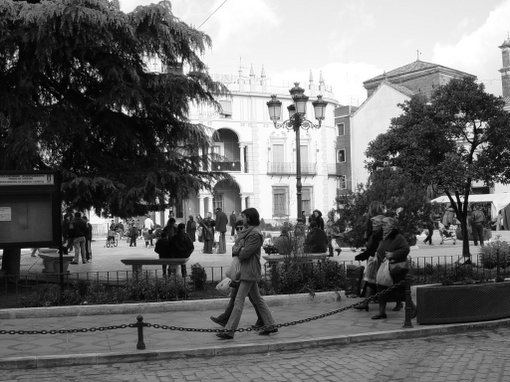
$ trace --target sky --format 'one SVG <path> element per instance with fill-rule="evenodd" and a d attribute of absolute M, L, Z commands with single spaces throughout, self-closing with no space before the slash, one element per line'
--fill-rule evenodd
<path fill-rule="evenodd" d="M 366 80 L 412 62 L 417 59 L 467 72 L 476 75 L 490 93 L 501 95 L 501 76 L 498 70 L 502 67 L 501 51 L 498 47 L 508 38 L 510 30 L 510 0 L 276 0 L 173 0 L 172 11 L 176 17 L 209 35 L 213 44 L 202 57 L 212 74 L 237 74 L 240 67 L 247 75 L 252 65 L 256 74 L 260 74 L 262 66 L 268 78 L 278 83 L 285 81 L 307 83 L 311 70 L 314 80 L 318 81 L 321 70 L 327 85 L 332 86 L 335 97 L 342 104 L 360 105 L 367 97 L 362 84 Z M 149 4 L 158 0 L 120 0 L 121 10 L 130 13 L 136 6 Z"/>

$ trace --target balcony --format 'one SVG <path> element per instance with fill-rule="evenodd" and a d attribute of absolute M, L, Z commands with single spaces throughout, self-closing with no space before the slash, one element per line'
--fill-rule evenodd
<path fill-rule="evenodd" d="M 268 162 L 267 171 L 267 175 L 296 175 L 296 166 L 295 162 Z M 307 162 L 305 163 L 301 162 L 301 175 L 316 175 L 317 173 L 316 167 L 316 163 Z"/>
<path fill-rule="evenodd" d="M 212 171 L 236 172 L 240 172 L 241 170 L 241 162 L 239 161 L 213 161 L 212 164 Z"/>

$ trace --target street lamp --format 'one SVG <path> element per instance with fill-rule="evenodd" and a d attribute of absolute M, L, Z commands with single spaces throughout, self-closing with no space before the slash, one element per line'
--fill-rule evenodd
<path fill-rule="evenodd" d="M 281 110 L 282 102 L 278 100 L 276 95 L 271 95 L 271 100 L 267 102 L 268 109 L 270 117 L 274 124 L 275 128 L 284 128 L 288 130 L 294 130 L 296 137 L 296 178 L 297 200 L 297 218 L 300 219 L 302 210 L 302 193 L 300 151 L 300 129 L 308 130 L 312 128 L 320 129 L 322 121 L 325 119 L 325 111 L 327 102 L 322 99 L 322 95 L 318 95 L 316 100 L 312 102 L 318 125 L 313 124 L 310 120 L 306 119 L 306 108 L 309 98 L 304 93 L 304 89 L 300 88 L 298 83 L 296 82 L 294 87 L 289 90 L 293 103 L 287 108 L 289 113 L 289 119 L 280 123 L 276 122 L 281 118 Z"/>

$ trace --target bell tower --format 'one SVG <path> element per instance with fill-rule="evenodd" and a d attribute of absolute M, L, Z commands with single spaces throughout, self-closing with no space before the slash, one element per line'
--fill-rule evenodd
<path fill-rule="evenodd" d="M 501 49 L 502 53 L 502 62 L 503 66 L 500 70 L 502 82 L 502 95 L 504 99 L 510 99 L 510 37 L 508 37 L 499 48 Z"/>

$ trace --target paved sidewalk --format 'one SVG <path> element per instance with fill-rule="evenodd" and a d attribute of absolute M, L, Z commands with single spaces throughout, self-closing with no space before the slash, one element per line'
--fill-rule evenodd
<path fill-rule="evenodd" d="M 234 340 L 220 340 L 211 332 L 177 331 L 151 327 L 144 329 L 145 350 L 137 350 L 137 328 L 132 328 L 64 334 L 0 334 L 0 369 L 46 367 L 87 364 L 142 361 L 199 356 L 208 356 L 290 350 L 325 345 L 345 345 L 352 343 L 387 339 L 420 337 L 435 334 L 453 333 L 470 329 L 509 325 L 510 320 L 501 320 L 483 323 L 448 325 L 420 326 L 414 322 L 414 328 L 403 328 L 404 311 L 394 312 L 388 309 L 388 320 L 371 320 L 371 316 L 375 314 L 376 306 L 372 304 L 370 312 L 349 310 L 327 317 L 281 328 L 278 333 L 267 336 L 260 336 L 255 332 L 236 333 Z M 136 304 L 118 306 L 41 308 L 1 311 L 0 326 L 2 330 L 50 330 L 92 328 L 135 323 L 137 315 L 142 314 L 146 323 L 189 328 L 220 329 L 209 320 L 209 316 L 220 314 L 225 304 L 225 300 L 189 302 Z M 338 295 L 332 292 L 317 294 L 314 299 L 307 295 L 271 297 L 266 298 L 277 323 L 284 323 L 319 315 L 353 303 L 358 300 L 343 297 L 338 301 Z M 248 303 L 239 326 L 245 328 L 257 320 L 254 311 Z"/>

